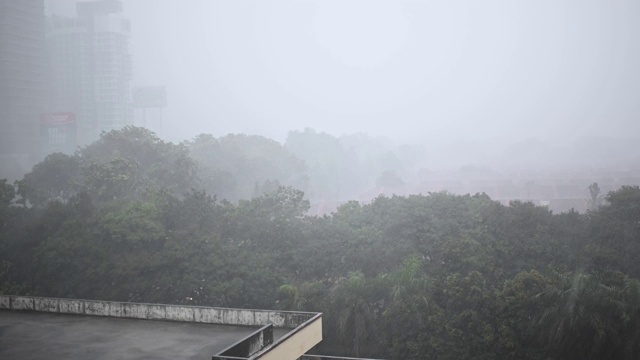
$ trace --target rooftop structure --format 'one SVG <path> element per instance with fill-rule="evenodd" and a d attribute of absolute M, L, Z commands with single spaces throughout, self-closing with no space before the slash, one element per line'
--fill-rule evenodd
<path fill-rule="evenodd" d="M 210 359 L 212 355 L 223 350 L 255 329 L 251 327 L 229 326 L 208 324 L 142 320 L 87 316 L 70 316 L 58 314 L 23 312 L 2 312 L 0 316 L 0 327 L 4 329 L 0 339 L 0 358 L 7 359 L 90 359 L 196 359 Z"/>
<path fill-rule="evenodd" d="M 49 359 L 53 358 L 76 359 L 214 359 L 218 360 L 263 359 L 296 360 L 322 340 L 322 319 L 320 313 L 272 311 L 154 304 L 47 298 L 0 295 L 0 326 L 3 330 L 0 336 L 0 358 Z"/>

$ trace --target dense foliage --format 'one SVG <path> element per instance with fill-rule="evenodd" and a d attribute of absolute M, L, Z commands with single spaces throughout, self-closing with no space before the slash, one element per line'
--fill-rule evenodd
<path fill-rule="evenodd" d="M 184 146 L 165 143 L 141 129 L 131 128 L 103 135 L 100 141 L 71 156 L 54 153 L 14 185 L 0 181 L 0 292 L 47 296 L 219 306 L 323 311 L 325 338 L 318 352 L 399 359 L 640 359 L 640 188 L 630 185 L 610 193 L 591 212 L 554 214 L 543 207 L 516 201 L 505 207 L 482 194 L 458 196 L 444 192 L 404 197 L 379 197 L 370 203 L 347 202 L 330 216 L 312 217 L 305 215 L 310 205 L 303 192 L 293 187 L 275 185 L 232 203 L 204 190 L 201 171 L 222 181 L 226 173 L 235 178 L 256 158 L 271 153 L 278 168 L 253 166 L 254 174 L 288 174 L 291 181 L 304 185 L 304 166 L 275 144 L 259 140 L 260 146 L 236 155 L 235 165 L 225 161 L 227 142 L 242 144 L 247 138 L 235 137 L 219 140 L 203 136 Z M 245 180 L 229 190 L 247 192 L 253 184 Z M 260 188 L 270 178 L 257 176 Z"/>

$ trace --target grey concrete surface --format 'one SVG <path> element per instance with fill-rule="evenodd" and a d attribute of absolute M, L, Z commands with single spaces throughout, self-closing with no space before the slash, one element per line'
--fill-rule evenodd
<path fill-rule="evenodd" d="M 0 359 L 26 359 L 41 360 L 64 359 L 68 360 L 83 359 L 211 359 L 212 355 L 222 350 L 256 330 L 256 327 L 244 327 L 224 325 L 130 319 L 89 316 L 10 311 L 0 310 Z M 282 336 L 284 331 L 279 331 L 274 337 Z"/>

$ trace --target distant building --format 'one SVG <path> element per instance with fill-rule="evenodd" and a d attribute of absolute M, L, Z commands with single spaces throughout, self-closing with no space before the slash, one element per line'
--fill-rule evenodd
<path fill-rule="evenodd" d="M 123 13 L 122 1 L 117 0 L 101 0 L 76 3 L 77 17 L 68 17 L 52 16 L 48 18 L 46 37 L 50 62 L 51 78 L 51 100 L 48 108 L 48 112 L 67 112 L 74 113 L 77 124 L 78 145 L 84 145 L 96 140 L 101 132 L 121 128 L 132 123 L 131 89 L 132 63 L 129 46 L 130 40 L 130 23 Z"/>
<path fill-rule="evenodd" d="M 13 178 L 18 177 L 39 159 L 39 115 L 44 109 L 44 101 L 46 93 L 46 68 L 44 39 L 45 21 L 43 0 L 0 0 L 0 164 L 0 178 L 6 177 Z"/>

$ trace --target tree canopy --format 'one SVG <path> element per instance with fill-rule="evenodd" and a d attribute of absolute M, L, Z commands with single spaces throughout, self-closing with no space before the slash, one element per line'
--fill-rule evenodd
<path fill-rule="evenodd" d="M 52 154 L 14 185 L 0 180 L 0 293 L 197 305 L 323 311 L 325 338 L 318 351 L 352 356 L 400 359 L 640 359 L 640 210 L 640 187 L 626 185 L 605 195 L 600 204 L 584 214 L 572 212 L 557 214 L 531 203 L 516 201 L 506 206 L 482 194 L 455 195 L 445 192 L 406 196 L 380 196 L 368 203 L 346 202 L 331 214 L 320 217 L 307 215 L 310 204 L 303 191 L 306 170 L 314 177 L 310 163 L 298 161 L 287 148 L 260 138 L 236 135 L 218 140 L 205 135 L 183 145 L 166 144 L 144 129 L 128 128 L 110 133 L 73 155 Z M 230 191 L 231 202 L 215 191 Z M 250 177 L 238 180 L 246 166 Z M 391 172 L 384 181 L 398 181 Z M 327 138 L 325 146 L 339 146 Z M 304 146 L 293 140 L 287 146 Z"/>

